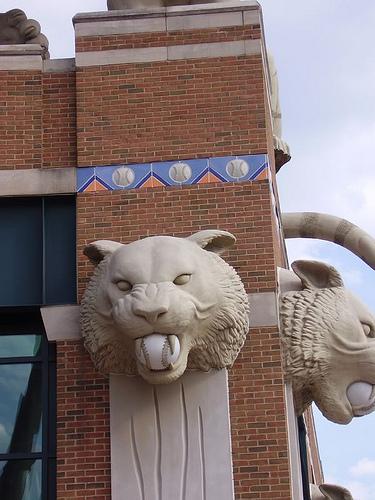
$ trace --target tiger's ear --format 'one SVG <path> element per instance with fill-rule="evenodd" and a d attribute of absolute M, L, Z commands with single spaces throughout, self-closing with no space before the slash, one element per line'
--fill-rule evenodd
<path fill-rule="evenodd" d="M 95 266 L 99 264 L 106 256 L 115 252 L 116 250 L 124 245 L 120 243 L 108 240 L 99 240 L 89 244 L 84 248 L 83 252 Z"/>
<path fill-rule="evenodd" d="M 343 287 L 344 283 L 341 276 L 335 268 L 322 262 L 299 260 L 294 262 L 293 262 L 291 266 L 293 270 L 302 281 L 304 288 L 311 289 L 319 289 L 326 288 Z"/>
<path fill-rule="evenodd" d="M 219 255 L 223 253 L 228 248 L 234 244 L 236 240 L 235 236 L 230 233 L 225 231 L 215 230 L 204 230 L 196 233 L 185 239 L 187 239 L 196 243 L 203 249 L 215 253 Z"/>

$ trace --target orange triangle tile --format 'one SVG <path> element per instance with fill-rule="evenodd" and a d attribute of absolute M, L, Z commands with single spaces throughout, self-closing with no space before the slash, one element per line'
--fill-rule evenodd
<path fill-rule="evenodd" d="M 157 187 L 160 186 L 164 187 L 164 184 L 157 179 L 153 177 L 152 176 L 153 182 L 153 187 Z"/>
<path fill-rule="evenodd" d="M 210 181 L 210 172 L 207 172 L 198 182 L 198 184 L 203 184 L 208 183 L 213 181 Z"/>
<path fill-rule="evenodd" d="M 95 192 L 96 190 L 96 180 L 93 180 L 84 191 L 85 192 Z"/>
<path fill-rule="evenodd" d="M 268 179 L 268 168 L 265 168 L 256 178 L 256 180 L 264 180 Z"/>
<path fill-rule="evenodd" d="M 96 186 L 96 191 L 107 191 L 107 190 L 101 183 L 96 180 L 94 181 Z"/>
<path fill-rule="evenodd" d="M 223 182 L 222 180 L 217 177 L 216 176 L 213 172 L 209 172 L 209 181 L 207 181 L 211 183 L 216 182 L 214 183 L 219 182 Z"/>
<path fill-rule="evenodd" d="M 146 188 L 154 187 L 155 184 L 154 183 L 156 179 L 154 179 L 151 175 L 139 188 L 139 189 Z"/>

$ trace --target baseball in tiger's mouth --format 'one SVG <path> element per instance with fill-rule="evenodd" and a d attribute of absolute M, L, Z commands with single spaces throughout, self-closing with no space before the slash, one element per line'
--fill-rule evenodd
<path fill-rule="evenodd" d="M 349 401 L 352 406 L 353 415 L 358 417 L 366 415 L 373 412 L 375 409 L 375 386 L 371 384 L 366 382 L 359 381 L 353 383 L 348 387 L 347 392 L 347 396 Z"/>
<path fill-rule="evenodd" d="M 181 351 L 181 345 L 178 336 L 155 333 L 139 338 L 135 340 L 135 353 L 137 360 L 143 367 L 153 372 L 160 372 L 173 370 L 178 363 Z"/>

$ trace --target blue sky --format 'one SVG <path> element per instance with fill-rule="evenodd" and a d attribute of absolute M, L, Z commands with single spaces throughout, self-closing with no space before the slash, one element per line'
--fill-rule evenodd
<path fill-rule="evenodd" d="M 321 211 L 344 217 L 357 224 L 375 236 L 375 170 L 374 166 L 375 118 L 375 2 L 368 0 L 353 3 L 346 0 L 313 0 L 309 2 L 293 0 L 262 0 L 262 4 L 268 45 L 275 58 L 279 74 L 284 136 L 291 148 L 293 160 L 284 166 L 278 177 L 281 204 L 284 211 Z M 326 481 L 348 486 L 356 500 L 375 500 L 375 455 L 374 440 L 375 414 L 355 420 L 347 426 L 341 426 L 328 422 L 317 410 L 315 414 L 320 450 Z M 307 240 L 296 240 L 288 244 L 290 261 L 300 257 L 327 261 L 339 269 L 347 285 L 375 311 L 375 273 L 358 259 L 347 251 L 330 243 Z"/>
<path fill-rule="evenodd" d="M 345 0 L 262 0 L 268 48 L 274 55 L 279 74 L 284 136 L 290 145 L 293 157 L 292 161 L 283 167 L 278 177 L 281 202 L 283 211 L 321 211 L 344 217 L 359 225 L 375 236 L 375 173 L 374 164 L 375 126 L 375 2 L 371 0 L 356 2 Z M 374 439 L 375 415 L 357 419 L 348 426 L 338 426 L 327 421 L 316 412 L 321 455 L 327 481 L 349 486 L 356 500 L 375 500 L 375 458 Z M 18 7 L 40 21 L 44 32 L 50 40 L 52 58 L 73 56 L 73 33 L 71 18 L 77 12 L 106 10 L 106 0 L 66 0 L 62 2 L 47 2 L 40 0 L 2 0 L 2 11 Z M 358 259 L 336 245 L 300 239 L 289 244 L 290 259 L 309 258 L 330 262 L 340 270 L 348 286 L 375 311 L 375 273 Z"/>

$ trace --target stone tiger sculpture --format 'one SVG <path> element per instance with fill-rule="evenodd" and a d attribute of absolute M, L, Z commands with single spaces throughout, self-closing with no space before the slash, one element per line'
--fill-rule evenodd
<path fill-rule="evenodd" d="M 280 304 L 280 316 L 284 349 L 284 361 L 286 377 L 292 384 L 296 410 L 300 415 L 313 400 L 325 416 L 331 421 L 342 424 L 348 424 L 354 416 L 362 416 L 375 410 L 375 318 L 365 305 L 346 289 L 340 275 L 336 269 L 324 263 L 312 261 L 296 261 L 291 265 L 295 274 L 282 277 L 281 281 L 292 280 L 281 295 Z M 352 251 L 374 269 L 375 265 L 375 240 L 361 229 L 345 220 L 325 214 L 304 213 L 300 214 L 285 214 L 282 219 L 285 238 L 303 237 L 324 239 L 339 244 Z"/>
<path fill-rule="evenodd" d="M 49 42 L 45 35 L 41 33 L 41 27 L 37 20 L 28 19 L 25 13 L 19 9 L 13 9 L 4 13 L 0 13 L 0 45 L 35 44 L 41 45 L 44 50 L 43 58 L 48 58 L 49 56 L 48 50 Z"/>
<path fill-rule="evenodd" d="M 138 373 L 148 382 L 154 384 L 170 383 L 182 375 L 187 367 L 205 371 L 231 366 L 242 346 L 249 329 L 248 306 L 247 294 L 237 273 L 219 255 L 235 242 L 234 236 L 224 231 L 208 230 L 199 232 L 187 238 L 164 236 L 149 237 L 126 245 L 111 241 L 98 241 L 88 245 L 83 251 L 96 266 L 95 272 L 86 289 L 81 308 L 81 325 L 85 345 L 89 352 L 97 369 L 103 373 L 124 373 L 130 375 Z"/>

